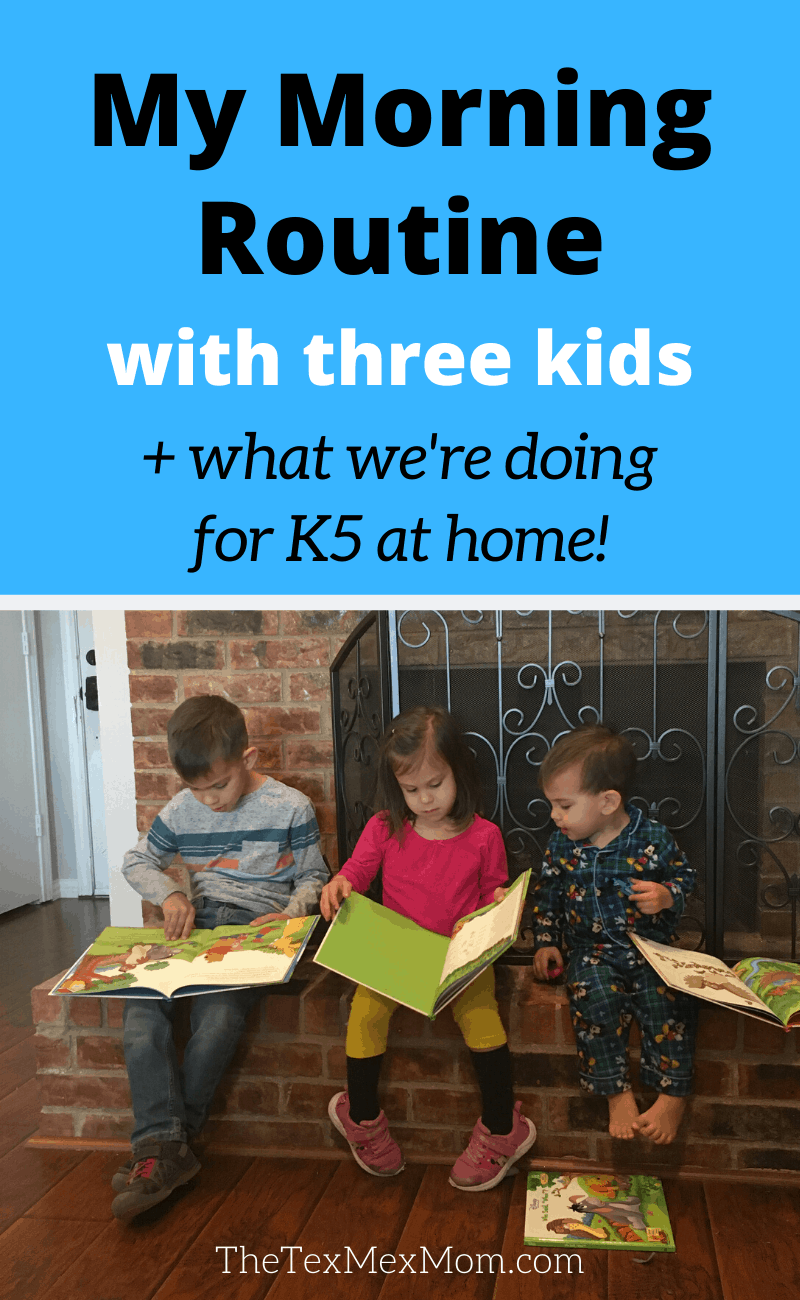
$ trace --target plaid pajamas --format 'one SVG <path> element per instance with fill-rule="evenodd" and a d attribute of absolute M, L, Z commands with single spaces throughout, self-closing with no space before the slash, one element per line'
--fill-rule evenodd
<path fill-rule="evenodd" d="M 621 947 L 599 944 L 591 949 L 571 952 L 566 983 L 578 1051 L 581 1088 L 593 1094 L 608 1096 L 629 1090 L 628 1040 L 631 1021 L 636 1020 L 641 1032 L 640 1078 L 643 1085 L 677 1096 L 687 1096 L 691 1090 L 692 1069 L 698 1002 L 689 996 L 669 989 L 632 944 Z"/>
<path fill-rule="evenodd" d="M 588 841 L 572 842 L 557 830 L 550 839 L 540 880 L 534 892 L 535 949 L 554 945 L 569 954 L 567 985 L 578 1050 L 582 1088 L 599 1095 L 615 1095 L 630 1088 L 627 1047 L 631 1019 L 639 1024 L 642 1042 L 640 1075 L 644 1084 L 680 1097 L 690 1092 L 697 1006 L 693 998 L 668 989 L 627 937 L 629 929 L 660 943 L 670 943 L 694 882 L 694 873 L 664 826 L 648 819 L 631 804 L 625 807 L 631 821 L 614 841 L 598 849 Z M 673 906 L 653 915 L 639 914 L 629 895 L 634 878 L 662 883 L 674 897 Z"/>

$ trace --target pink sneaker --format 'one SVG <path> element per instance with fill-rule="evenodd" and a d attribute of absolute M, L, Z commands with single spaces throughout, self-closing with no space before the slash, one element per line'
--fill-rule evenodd
<path fill-rule="evenodd" d="M 348 1093 L 340 1092 L 330 1099 L 328 1114 L 334 1126 L 348 1143 L 354 1158 L 361 1168 L 375 1176 L 392 1176 L 400 1173 L 404 1167 L 404 1160 L 400 1149 L 389 1133 L 388 1122 L 382 1109 L 377 1119 L 357 1124 L 351 1120 Z"/>
<path fill-rule="evenodd" d="M 469 1144 L 452 1168 L 449 1180 L 450 1185 L 469 1192 L 480 1192 L 494 1187 L 510 1172 L 513 1162 L 527 1152 L 537 1138 L 534 1123 L 521 1114 L 521 1103 L 516 1102 L 512 1127 L 508 1135 L 491 1134 L 480 1119 L 475 1124 Z"/>

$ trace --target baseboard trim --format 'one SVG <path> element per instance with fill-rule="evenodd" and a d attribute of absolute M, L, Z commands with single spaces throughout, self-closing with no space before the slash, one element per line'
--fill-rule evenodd
<path fill-rule="evenodd" d="M 777 1186 L 800 1187 L 800 1171 L 774 1170 L 715 1171 L 699 1169 L 670 1169 L 643 1161 L 637 1172 L 680 1181 L 715 1182 Z M 348 1153 L 339 1150 L 298 1148 L 268 1148 L 230 1143 L 209 1143 L 203 1150 L 213 1154 L 254 1157 L 326 1160 L 341 1162 L 349 1159 Z M 116 1139 L 51 1138 L 34 1134 L 23 1144 L 34 1148 L 56 1150 L 94 1150 L 112 1152 L 124 1152 L 130 1149 L 127 1141 Z M 549 1171 L 572 1171 L 579 1167 L 581 1172 L 614 1174 L 621 1172 L 610 1165 L 583 1159 L 562 1160 L 529 1158 L 519 1164 L 520 1170 L 533 1168 Z M 438 1154 L 424 1159 L 412 1157 L 407 1160 L 407 1164 L 428 1165 L 451 1165 L 454 1157 Z"/>
<path fill-rule="evenodd" d="M 79 884 L 77 880 L 65 880 L 55 879 L 53 882 L 53 902 L 59 899 L 74 898 L 80 897 L 79 888 Z"/>

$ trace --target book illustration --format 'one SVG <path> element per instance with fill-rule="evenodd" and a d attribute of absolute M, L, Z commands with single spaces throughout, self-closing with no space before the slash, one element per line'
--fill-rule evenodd
<path fill-rule="evenodd" d="M 509 888 L 502 902 L 492 903 L 460 919 L 450 937 L 433 932 L 353 891 L 343 902 L 314 959 L 319 964 L 432 1018 L 514 942 L 517 935 L 530 872 L 525 872 Z"/>
<path fill-rule="evenodd" d="M 669 987 L 682 990 L 699 998 L 790 1028 L 800 1027 L 800 965 L 767 958 L 746 958 L 730 968 L 721 960 L 702 952 L 692 952 L 649 941 L 631 932 L 632 941 Z"/>
<path fill-rule="evenodd" d="M 768 958 L 748 957 L 735 965 L 732 970 L 748 988 L 759 997 L 762 1003 L 788 1027 L 797 1027 L 800 1019 L 800 965 Z"/>
<path fill-rule="evenodd" d="M 676 1249 L 660 1179 L 639 1175 L 626 1176 L 573 1172 L 557 1174 L 541 1171 L 528 1174 L 524 1236 L 525 1245 L 569 1245 L 578 1248 L 591 1248 L 669 1252 Z"/>
<path fill-rule="evenodd" d="M 300 917 L 265 922 L 256 927 L 222 926 L 212 930 L 194 930 L 188 939 L 165 941 L 163 929 L 107 928 L 51 991 L 51 995 L 73 995 L 188 996 L 197 991 L 209 992 L 221 988 L 287 982 L 316 924 L 317 917 Z"/>
<path fill-rule="evenodd" d="M 517 892 L 509 890 L 504 899 L 459 920 L 454 928 L 448 947 L 446 959 L 441 973 L 440 992 L 451 987 L 456 979 L 460 979 L 474 970 L 477 974 L 514 942 L 518 932 L 520 919 Z"/>

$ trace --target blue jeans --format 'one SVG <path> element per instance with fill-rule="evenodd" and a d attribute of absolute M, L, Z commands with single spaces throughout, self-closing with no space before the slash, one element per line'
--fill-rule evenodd
<path fill-rule="evenodd" d="M 185 1141 L 196 1136 L 204 1125 L 217 1087 L 231 1060 L 250 1011 L 265 994 L 264 986 L 201 995 L 192 999 L 189 1037 L 181 1067 L 178 1063 L 172 1028 L 178 1000 L 126 998 L 123 1014 L 124 1033 L 123 1040 L 134 1114 L 133 1148 L 152 1141 Z M 197 929 L 250 923 L 258 913 L 199 898 L 194 924 Z"/>

